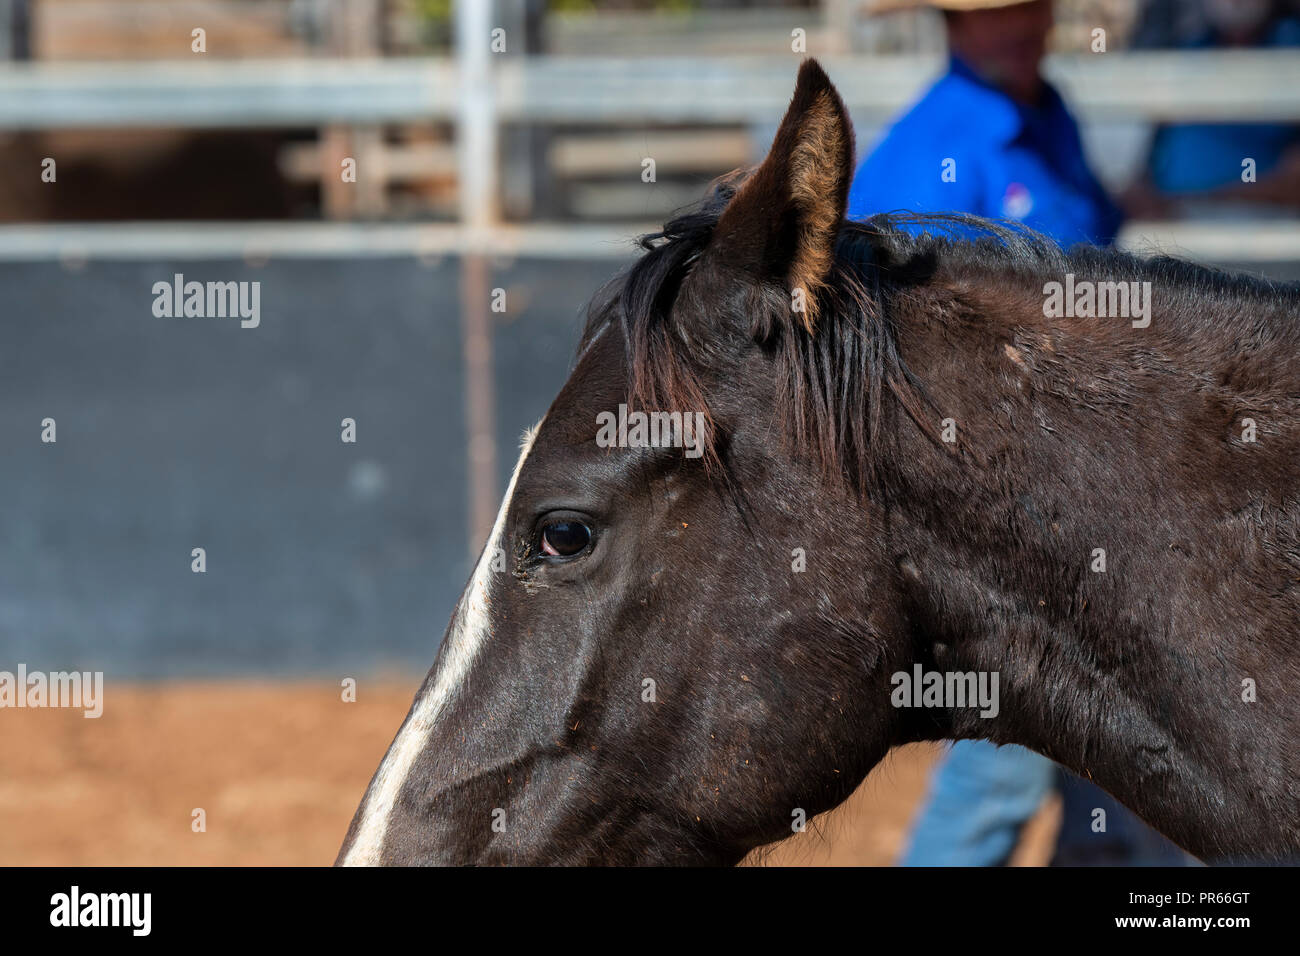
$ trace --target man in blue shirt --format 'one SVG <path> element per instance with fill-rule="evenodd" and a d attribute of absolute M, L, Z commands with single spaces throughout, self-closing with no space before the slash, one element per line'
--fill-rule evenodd
<path fill-rule="evenodd" d="M 951 58 L 948 71 L 894 126 L 858 170 L 849 196 L 849 217 L 858 219 L 883 210 L 962 211 L 989 217 L 1018 220 L 1066 245 L 1081 242 L 1107 244 L 1115 238 L 1122 216 L 1087 166 L 1077 126 L 1057 92 L 1040 77 L 1039 66 L 1053 17 L 1049 0 L 985 2 L 980 10 L 977 0 L 939 0 L 934 6 L 962 8 L 944 11 Z"/>
<path fill-rule="evenodd" d="M 890 130 L 857 171 L 848 199 L 851 219 L 897 210 L 924 212 L 956 211 L 1019 221 L 1066 246 L 1081 242 L 1108 244 L 1115 238 L 1123 216 L 1093 175 L 1085 159 L 1078 129 L 1058 93 L 1042 79 L 1039 68 L 1052 22 L 1051 0 L 932 0 L 943 11 L 950 53 L 949 69 Z M 902 862 L 908 865 L 998 865 L 1006 862 L 1018 842 L 1021 829 L 1056 785 L 1065 791 L 1065 815 L 1058 861 L 1182 863 L 1182 854 L 1096 788 L 1073 777 L 1060 781 L 1054 763 L 1024 748 L 964 740 L 955 745 L 936 773 L 930 796 Z M 1109 835 L 1093 833 L 1094 808 L 1105 808 Z M 1083 853 L 1064 853 L 1067 842 L 1087 848 Z"/>

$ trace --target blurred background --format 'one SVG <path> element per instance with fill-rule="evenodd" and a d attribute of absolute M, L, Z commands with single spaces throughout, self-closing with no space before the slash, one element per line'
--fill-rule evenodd
<path fill-rule="evenodd" d="M 567 375 L 587 298 L 633 256 L 631 239 L 698 197 L 712 177 L 762 158 L 789 97 L 800 58 L 820 58 L 855 118 L 860 155 L 944 67 L 940 17 L 920 8 L 885 15 L 863 0 L 628 0 L 0 0 L 0 426 L 0 669 L 104 670 L 108 686 L 103 719 L 52 711 L 0 712 L 0 863 L 327 863 L 424 673 L 496 510 L 521 431 L 539 418 Z M 1170 124 L 1250 123 L 1300 129 L 1300 41 L 1207 46 L 1198 38 L 1228 0 L 1058 0 L 1046 72 L 1079 118 L 1089 159 L 1109 191 L 1151 197 L 1153 141 Z M 1300 278 L 1300 195 L 1261 204 L 1194 189 L 1141 203 L 1119 243 L 1282 278 Z M 775 858 L 791 862 L 891 863 L 936 748 L 908 748 L 886 762 L 845 810 Z M 261 323 L 154 317 L 152 285 L 179 274 L 187 280 L 261 282 Z M 1019 860 L 1040 863 L 1053 810 L 1048 806 Z M 1286 25 L 1300 9 L 1268 3 L 1270 22 Z M 356 704 L 341 701 L 340 681 L 359 681 Z M 195 807 L 209 808 L 206 833 L 190 827 Z M 39 440 L 45 418 L 57 420 L 57 443 Z M 340 441 L 342 419 L 356 421 L 356 442 Z M 205 573 L 191 571 L 194 547 L 206 549 Z"/>

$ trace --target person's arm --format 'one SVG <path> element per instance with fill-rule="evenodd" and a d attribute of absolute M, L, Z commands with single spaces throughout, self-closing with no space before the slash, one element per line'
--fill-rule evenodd
<path fill-rule="evenodd" d="M 1128 185 L 1117 198 L 1118 205 L 1122 210 L 1125 218 L 1132 220 L 1164 220 L 1174 218 L 1176 214 L 1176 205 L 1167 198 L 1153 183 L 1149 174 L 1145 172 Z"/>
<path fill-rule="evenodd" d="M 1208 198 L 1235 202 L 1240 201 L 1296 207 L 1300 209 L 1300 142 L 1289 147 L 1281 156 L 1277 166 L 1254 182 L 1235 182 L 1207 193 Z"/>

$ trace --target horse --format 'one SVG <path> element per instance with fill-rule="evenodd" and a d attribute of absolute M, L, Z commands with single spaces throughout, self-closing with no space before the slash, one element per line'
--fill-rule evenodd
<path fill-rule="evenodd" d="M 1287 859 L 1300 849 L 1300 325 L 1300 288 L 1091 246 L 1065 250 L 1023 227 L 964 216 L 845 219 L 855 142 L 843 101 L 819 64 L 804 60 L 788 110 L 762 163 L 718 180 L 701 202 L 640 242 L 644 254 L 592 298 L 572 374 L 524 444 L 488 542 L 455 609 L 432 668 L 357 809 L 337 864 L 733 864 L 844 801 L 891 747 L 917 741 L 980 739 L 1028 747 L 1096 782 L 1183 848 L 1203 858 Z"/>

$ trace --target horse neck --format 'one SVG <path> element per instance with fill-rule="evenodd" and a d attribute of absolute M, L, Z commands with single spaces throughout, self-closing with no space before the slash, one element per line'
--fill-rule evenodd
<path fill-rule="evenodd" d="M 918 735 L 982 738 L 1028 746 L 1095 780 L 1191 851 L 1208 856 L 1300 852 L 1300 796 L 1296 789 L 1300 722 L 1290 701 L 1300 675 L 1295 635 L 1300 633 L 1300 438 L 1297 394 L 1266 349 L 1251 363 L 1238 354 L 1197 354 L 1193 337 L 1156 333 L 1143 340 L 1113 322 L 1045 322 L 1036 287 L 998 288 L 996 312 L 980 294 L 917 296 L 914 314 L 900 318 L 900 350 L 956 432 L 955 448 L 941 448 L 902 421 L 897 430 L 889 527 L 917 626 L 917 656 L 938 671 L 997 673 L 1001 700 L 996 717 L 982 717 L 975 708 L 953 708 Z M 1256 442 L 1243 441 L 1249 417 L 1256 418 Z"/>

